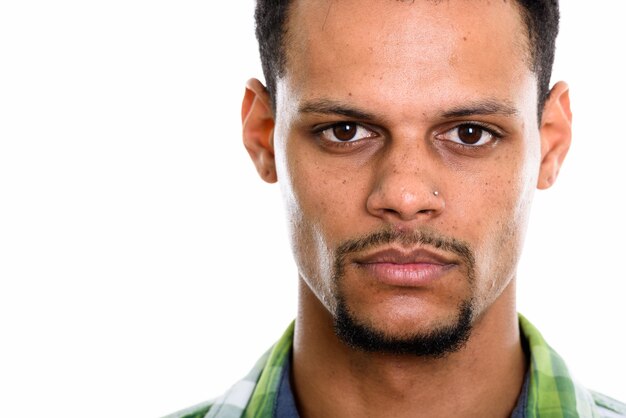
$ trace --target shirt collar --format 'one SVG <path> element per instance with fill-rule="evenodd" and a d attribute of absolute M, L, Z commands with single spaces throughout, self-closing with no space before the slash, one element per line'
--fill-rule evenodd
<path fill-rule="evenodd" d="M 530 353 L 530 382 L 527 407 L 527 418 L 533 418 L 543 416 L 548 416 L 556 418 L 575 417 L 597 417 L 592 396 L 586 389 L 575 383 L 564 361 L 546 342 L 539 332 L 525 317 L 520 314 L 519 320 L 522 336 L 528 345 Z"/>
<path fill-rule="evenodd" d="M 536 418 L 550 416 L 551 418 L 598 417 L 591 394 L 584 388 L 576 384 L 562 358 L 548 345 L 539 332 L 525 317 L 519 315 L 521 334 L 529 348 L 530 354 L 530 375 L 526 413 L 528 418 Z M 246 400 L 242 394 L 230 397 L 239 398 L 239 404 L 243 406 L 248 401 L 242 416 L 249 417 L 272 416 L 281 376 L 293 344 L 294 323 L 292 322 L 278 342 L 259 362 L 246 379 L 249 383 L 256 382 L 253 387 L 248 388 Z"/>

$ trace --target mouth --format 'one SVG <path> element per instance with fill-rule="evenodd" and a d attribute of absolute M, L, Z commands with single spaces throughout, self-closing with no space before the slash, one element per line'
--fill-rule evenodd
<path fill-rule="evenodd" d="M 357 267 L 366 271 L 375 280 L 385 285 L 397 287 L 424 287 L 436 282 L 451 270 L 459 265 L 455 260 L 424 248 L 415 248 L 410 250 L 395 248 L 387 248 L 354 259 L 353 264 Z"/>

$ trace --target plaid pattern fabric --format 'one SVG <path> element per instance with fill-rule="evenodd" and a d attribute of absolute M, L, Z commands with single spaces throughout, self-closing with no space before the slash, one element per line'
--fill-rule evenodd
<path fill-rule="evenodd" d="M 576 383 L 572 378 L 563 360 L 545 341 L 537 329 L 523 316 L 519 315 L 520 327 L 530 349 L 530 380 L 526 412 L 527 418 L 611 418 L 626 417 L 626 405 L 600 394 L 589 391 Z M 257 363 L 250 373 L 221 397 L 213 401 L 198 405 L 164 418 L 273 418 L 278 388 L 283 368 L 289 358 L 289 354 L 292 346 L 294 323 L 292 323 L 281 338 Z"/>
<path fill-rule="evenodd" d="M 519 315 L 521 330 L 527 341 L 530 351 L 530 380 L 526 412 L 528 418 L 548 417 L 552 418 L 585 417 L 596 418 L 601 416 L 596 410 L 591 394 L 574 383 L 563 360 L 545 341 L 537 329 L 523 316 Z"/>

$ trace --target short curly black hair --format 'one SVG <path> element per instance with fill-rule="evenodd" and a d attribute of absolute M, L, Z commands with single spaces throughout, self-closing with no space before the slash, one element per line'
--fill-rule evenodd
<path fill-rule="evenodd" d="M 550 88 L 550 81 L 555 51 L 555 43 L 559 27 L 559 5 L 558 0 L 515 0 L 520 7 L 523 19 L 526 26 L 530 48 L 531 68 L 536 75 L 538 87 L 538 115 L 540 121 L 544 104 L 549 94 Z M 286 21 L 291 0 L 257 0 L 255 13 L 256 31 L 263 71 L 268 91 L 274 107 L 275 107 L 276 80 L 284 74 L 286 63 L 285 43 L 286 35 Z"/>

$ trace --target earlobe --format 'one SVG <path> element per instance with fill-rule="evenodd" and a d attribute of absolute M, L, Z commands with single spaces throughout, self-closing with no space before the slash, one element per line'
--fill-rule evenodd
<path fill-rule="evenodd" d="M 547 189 L 554 183 L 557 177 L 561 166 L 570 146 L 572 133 L 571 129 L 572 115 L 570 107 L 569 92 L 569 88 L 565 82 L 558 82 L 553 87 L 545 104 L 542 118 L 540 126 L 541 146 L 541 163 L 537 185 L 538 189 Z"/>
<path fill-rule="evenodd" d="M 246 84 L 246 88 L 242 104 L 242 114 L 243 142 L 261 178 L 267 182 L 272 183 L 277 181 L 274 153 L 273 140 L 274 118 L 271 109 L 269 94 L 260 81 L 256 79 L 251 79 Z"/>

